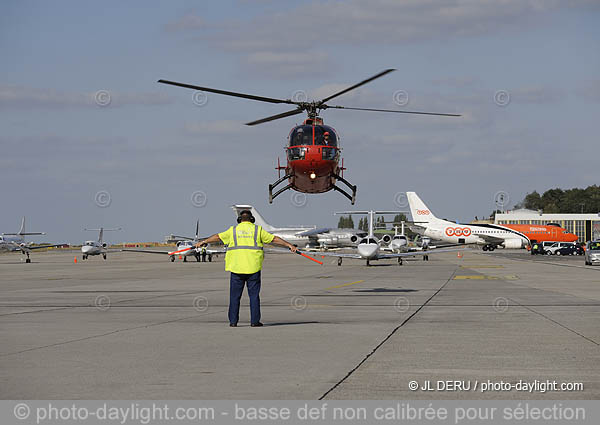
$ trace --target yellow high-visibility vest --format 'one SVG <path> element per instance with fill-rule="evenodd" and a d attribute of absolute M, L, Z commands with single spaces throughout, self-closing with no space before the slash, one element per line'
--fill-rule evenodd
<path fill-rule="evenodd" d="M 267 232 L 260 226 L 247 222 L 242 222 L 236 226 L 232 226 L 227 230 L 219 234 L 221 240 L 228 245 L 225 258 L 226 266 L 226 270 L 236 273 L 243 274 L 251 274 L 261 270 L 264 257 L 263 246 L 264 243 L 270 243 L 273 239 L 273 235 Z"/>

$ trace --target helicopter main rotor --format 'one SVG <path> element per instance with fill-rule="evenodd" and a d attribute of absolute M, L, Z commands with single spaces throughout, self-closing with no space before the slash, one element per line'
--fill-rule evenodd
<path fill-rule="evenodd" d="M 282 99 L 260 96 L 205 87 L 161 79 L 157 82 L 165 84 L 225 95 L 270 103 L 296 105 L 295 109 L 247 123 L 245 124 L 251 126 L 283 118 L 299 114 L 306 112 L 309 118 L 313 119 L 317 117 L 320 110 L 331 109 L 341 109 L 363 111 L 400 113 L 407 114 L 430 115 L 459 117 L 459 114 L 455 114 L 431 112 L 396 110 L 367 108 L 349 107 L 334 105 L 329 105 L 324 103 L 357 88 L 389 73 L 395 71 L 395 69 L 387 69 L 367 79 L 318 101 L 306 102 L 300 102 L 289 99 Z"/>

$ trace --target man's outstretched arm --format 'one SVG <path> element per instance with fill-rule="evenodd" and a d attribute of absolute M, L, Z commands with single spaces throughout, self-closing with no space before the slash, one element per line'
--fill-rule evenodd
<path fill-rule="evenodd" d="M 222 241 L 221 240 L 218 234 L 215 234 L 205 239 L 200 241 L 196 244 L 194 246 L 198 248 L 199 248 L 210 243 L 214 243 Z"/>
<path fill-rule="evenodd" d="M 281 238 L 275 235 L 271 243 L 288 248 L 294 253 L 297 252 L 297 248 L 293 245 Z"/>

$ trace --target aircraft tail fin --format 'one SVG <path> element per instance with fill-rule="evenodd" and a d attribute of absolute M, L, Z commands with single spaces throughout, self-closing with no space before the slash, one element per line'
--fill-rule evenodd
<path fill-rule="evenodd" d="M 4 235 L 18 236 L 37 235 L 44 235 L 47 233 L 43 232 L 26 232 L 25 229 L 25 224 L 26 220 L 24 215 L 22 218 L 21 225 L 20 229 L 18 233 L 4 233 Z"/>
<path fill-rule="evenodd" d="M 251 205 L 233 205 L 232 208 L 236 215 L 236 219 L 238 215 L 239 217 L 240 212 L 244 210 L 249 210 L 255 218 L 255 224 L 259 225 L 265 230 L 269 232 L 276 228 L 275 227 L 266 222 L 266 221 L 258 211 Z"/>
<path fill-rule="evenodd" d="M 413 222 L 416 223 L 427 223 L 438 220 L 432 212 L 420 198 L 415 192 L 406 192 L 407 197 Z"/>

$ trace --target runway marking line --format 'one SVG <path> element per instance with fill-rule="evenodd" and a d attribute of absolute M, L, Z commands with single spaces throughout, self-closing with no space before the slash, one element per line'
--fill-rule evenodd
<path fill-rule="evenodd" d="M 454 276 L 453 280 L 519 280 L 518 276 L 514 275 L 497 276 L 481 275 L 458 275 Z"/>
<path fill-rule="evenodd" d="M 469 269 L 474 268 L 504 268 L 504 266 L 500 265 L 461 265 L 460 268 L 465 268 Z"/>
<path fill-rule="evenodd" d="M 335 289 L 344 287 L 356 284 L 363 282 L 364 282 L 364 280 L 360 280 L 358 281 L 352 282 L 338 285 L 327 288 L 325 289 Z"/>

